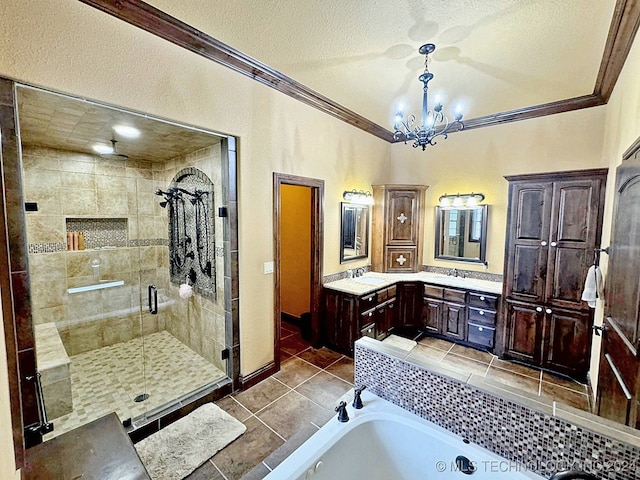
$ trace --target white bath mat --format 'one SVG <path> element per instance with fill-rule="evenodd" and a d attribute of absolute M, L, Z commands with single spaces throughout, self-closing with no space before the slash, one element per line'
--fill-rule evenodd
<path fill-rule="evenodd" d="M 383 343 L 394 346 L 395 347 L 401 349 L 405 351 L 409 351 L 413 349 L 417 345 L 417 341 L 407 339 L 393 334 L 383 340 Z"/>
<path fill-rule="evenodd" d="M 234 440 L 246 430 L 246 426 L 225 412 L 213 403 L 207 403 L 156 433 L 139 442 L 135 446 L 140 457 L 153 480 L 180 480 L 205 462 L 216 453 Z"/>

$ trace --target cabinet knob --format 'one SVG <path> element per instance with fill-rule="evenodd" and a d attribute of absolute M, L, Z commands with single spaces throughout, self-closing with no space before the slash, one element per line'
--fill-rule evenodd
<path fill-rule="evenodd" d="M 484 296 L 480 296 L 480 300 L 483 301 L 485 300 L 485 297 Z"/>
<path fill-rule="evenodd" d="M 543 308 L 542 310 L 542 307 L 536 307 L 536 311 L 538 312 L 542 312 Z"/>
<path fill-rule="evenodd" d="M 367 315 L 370 317 L 373 315 L 373 312 L 371 312 Z"/>
<path fill-rule="evenodd" d="M 481 332 L 483 331 L 483 327 L 478 327 L 478 331 Z"/>
<path fill-rule="evenodd" d="M 541 244 L 542 247 L 547 246 L 547 242 L 546 241 L 542 241 Z"/>
<path fill-rule="evenodd" d="M 479 313 L 479 315 L 483 315 L 482 316 L 486 313 L 484 311 L 480 310 Z"/>
<path fill-rule="evenodd" d="M 556 247 L 557 246 L 557 242 L 551 242 L 551 244 L 549 244 L 553 247 Z"/>
<path fill-rule="evenodd" d="M 367 332 L 367 333 L 371 333 L 372 332 L 372 328 L 369 328 Z"/>
<path fill-rule="evenodd" d="M 548 314 L 551 314 L 552 312 L 552 310 L 548 308 L 544 311 Z"/>

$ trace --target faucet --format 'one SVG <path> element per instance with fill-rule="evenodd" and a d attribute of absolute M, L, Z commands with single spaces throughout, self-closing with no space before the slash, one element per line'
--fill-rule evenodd
<path fill-rule="evenodd" d="M 600 480 L 596 476 L 582 471 L 574 470 L 558 472 L 551 477 L 550 480 Z"/>
<path fill-rule="evenodd" d="M 360 277 L 364 275 L 364 268 L 360 267 L 355 270 L 355 272 L 354 276 L 356 277 Z"/>
<path fill-rule="evenodd" d="M 359 409 L 363 408 L 363 404 L 362 402 L 361 395 L 362 391 L 367 387 L 365 386 L 361 386 L 363 387 L 354 390 L 354 400 L 352 405 L 355 409 Z"/>
<path fill-rule="evenodd" d="M 342 422 L 346 422 L 349 421 L 349 417 L 346 408 L 347 404 L 343 401 L 341 401 L 335 409 L 336 412 L 338 412 L 338 421 Z"/>

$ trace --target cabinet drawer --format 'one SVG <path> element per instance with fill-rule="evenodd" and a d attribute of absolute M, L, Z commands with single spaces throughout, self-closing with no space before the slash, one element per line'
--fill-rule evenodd
<path fill-rule="evenodd" d="M 426 296 L 438 298 L 443 298 L 443 294 L 444 288 L 431 285 L 424 285 L 424 295 Z"/>
<path fill-rule="evenodd" d="M 496 319 L 496 312 L 494 311 L 481 309 L 473 307 L 469 307 L 468 310 L 469 313 L 468 316 L 469 321 L 479 323 L 483 323 L 491 325 L 495 325 Z"/>
<path fill-rule="evenodd" d="M 376 337 L 376 328 L 374 323 L 370 323 L 361 329 L 360 334 L 361 337 L 367 336 L 375 339 Z"/>
<path fill-rule="evenodd" d="M 388 299 L 392 299 L 395 298 L 396 294 L 396 287 L 395 285 L 388 288 L 387 289 L 387 297 Z"/>
<path fill-rule="evenodd" d="M 484 309 L 493 310 L 497 310 L 498 302 L 498 296 L 481 293 L 474 292 L 470 292 L 468 299 L 468 305 Z"/>
<path fill-rule="evenodd" d="M 375 321 L 376 309 L 376 307 L 375 307 L 361 313 L 360 325 L 366 325 L 370 323 Z"/>
<path fill-rule="evenodd" d="M 458 303 L 465 304 L 466 302 L 466 291 L 462 290 L 456 290 L 448 288 L 445 288 L 443 294 L 445 300 Z"/>
<path fill-rule="evenodd" d="M 373 307 L 376 303 L 377 296 L 376 293 L 372 293 L 364 296 L 360 298 L 360 306 L 362 310 L 365 310 Z"/>
<path fill-rule="evenodd" d="M 467 336 L 467 342 L 473 343 L 484 346 L 490 348 L 494 347 L 494 340 L 495 328 L 477 324 L 468 321 Z"/>

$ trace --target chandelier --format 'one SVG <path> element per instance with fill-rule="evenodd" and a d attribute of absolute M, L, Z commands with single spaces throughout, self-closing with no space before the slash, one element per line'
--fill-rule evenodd
<path fill-rule="evenodd" d="M 415 115 L 409 115 L 405 121 L 403 112 L 398 112 L 395 117 L 394 130 L 394 141 L 403 140 L 405 144 L 409 141 L 413 141 L 413 148 L 421 147 L 424 152 L 427 145 L 435 145 L 434 139 L 442 135 L 446 139 L 449 133 L 462 130 L 465 127 L 461 121 L 463 115 L 460 106 L 456 109 L 454 121 L 450 123 L 442 111 L 443 106 L 437 96 L 433 110 L 429 110 L 428 105 L 428 83 L 435 76 L 428 69 L 429 56 L 435 49 L 435 45 L 430 43 L 420 46 L 419 53 L 425 55 L 425 70 L 418 78 L 423 84 L 423 98 L 421 124 L 414 126 L 416 119 Z"/>

